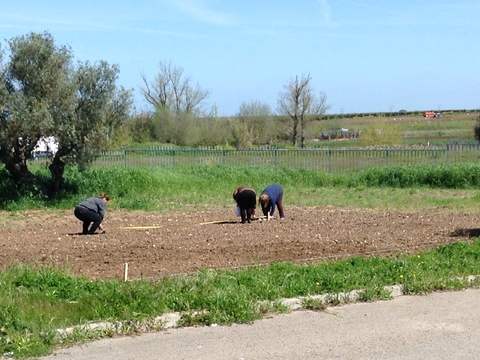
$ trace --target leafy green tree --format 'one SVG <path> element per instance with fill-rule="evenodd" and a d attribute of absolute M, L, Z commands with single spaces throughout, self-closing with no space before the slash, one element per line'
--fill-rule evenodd
<path fill-rule="evenodd" d="M 158 142 L 175 144 L 179 146 L 188 146 L 197 139 L 198 133 L 196 122 L 196 118 L 194 114 L 190 112 L 184 111 L 176 113 L 162 107 L 158 107 L 153 118 L 153 131 L 154 137 Z"/>
<path fill-rule="evenodd" d="M 154 141 L 153 126 L 152 127 L 153 119 L 153 115 L 148 113 L 142 113 L 135 115 L 128 120 L 126 124 L 126 129 L 132 141 L 138 143 L 150 142 Z"/>
<path fill-rule="evenodd" d="M 272 113 L 269 105 L 261 103 L 260 101 L 251 101 L 242 103 L 237 116 L 236 121 L 232 122 L 232 131 L 237 147 L 242 148 L 246 148 L 254 144 L 263 144 L 271 140 L 271 133 L 270 129 L 272 122 Z"/>
<path fill-rule="evenodd" d="M 132 93 L 116 85 L 119 71 L 118 67 L 101 60 L 98 64 L 83 63 L 73 64 L 73 56 L 69 47 L 56 45 L 52 36 L 46 32 L 41 34 L 32 32 L 27 35 L 16 37 L 9 41 L 9 60 L 6 64 L 1 58 L 0 74 L 0 160 L 17 183 L 28 185 L 41 190 L 42 194 L 52 197 L 62 188 L 64 166 L 68 163 L 76 163 L 82 170 L 90 163 L 98 152 L 111 138 L 115 130 L 121 126 L 130 115 L 132 104 Z M 59 142 L 59 147 L 49 167 L 52 177 L 48 184 L 44 184 L 29 171 L 27 161 L 31 156 L 35 145 L 40 138 L 52 136 Z"/>
<path fill-rule="evenodd" d="M 197 120 L 198 128 L 198 138 L 197 142 L 191 145 L 198 146 L 214 146 L 227 147 L 234 142 L 232 135 L 231 127 L 230 123 L 232 119 L 224 117 L 219 117 L 212 115 L 210 116 L 205 116 Z"/>
<path fill-rule="evenodd" d="M 310 84 L 311 78 L 309 74 L 300 78 L 296 76 L 289 81 L 284 87 L 285 91 L 279 95 L 278 102 L 278 110 L 279 114 L 285 116 L 291 120 L 291 140 L 293 146 L 297 146 L 299 135 L 301 142 L 301 147 L 304 148 L 305 144 L 308 123 L 313 120 L 320 118 L 330 107 L 327 103 L 327 95 L 321 91 L 318 97 L 314 94 L 314 91 Z"/>
<path fill-rule="evenodd" d="M 401 144 L 402 138 L 402 133 L 397 125 L 389 124 L 388 123 L 386 118 L 377 118 L 377 120 L 369 125 L 360 133 L 359 140 L 361 145 L 365 146 L 382 145 L 387 146 L 391 146 Z"/>

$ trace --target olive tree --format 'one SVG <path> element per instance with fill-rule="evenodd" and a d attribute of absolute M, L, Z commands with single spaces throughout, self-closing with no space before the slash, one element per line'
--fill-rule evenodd
<path fill-rule="evenodd" d="M 311 77 L 309 74 L 301 77 L 296 76 L 289 81 L 284 87 L 285 91 L 279 95 L 278 102 L 278 110 L 279 114 L 288 118 L 291 124 L 291 132 L 290 134 L 293 146 L 297 146 L 299 135 L 301 142 L 301 147 L 305 148 L 305 143 L 308 123 L 313 120 L 317 119 L 327 111 L 331 107 L 327 103 L 327 97 L 325 93 L 321 91 L 317 97 L 313 89 L 310 84 Z"/>
<path fill-rule="evenodd" d="M 120 127 L 130 114 L 132 106 L 132 93 L 116 85 L 119 68 L 104 61 L 94 64 L 78 62 L 74 64 L 71 49 L 66 46 L 57 46 L 52 36 L 46 32 L 41 34 L 32 32 L 27 35 L 14 38 L 8 42 L 9 50 L 9 60 L 5 63 L 2 57 L 0 72 L 0 159 L 16 183 L 36 186 L 44 194 L 52 197 L 62 188 L 65 163 L 76 163 L 82 170 L 87 166 L 116 129 Z M 48 184 L 44 184 L 29 171 L 27 161 L 31 156 L 35 145 L 41 137 L 55 137 L 59 145 L 49 167 L 52 177 Z"/>

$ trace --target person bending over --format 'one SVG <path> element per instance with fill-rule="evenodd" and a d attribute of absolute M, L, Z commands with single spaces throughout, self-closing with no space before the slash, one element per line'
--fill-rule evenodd
<path fill-rule="evenodd" d="M 251 223 L 252 218 L 256 217 L 255 216 L 256 200 L 256 193 L 254 189 L 250 187 L 246 186 L 241 186 L 234 191 L 233 196 L 234 200 L 235 200 L 240 211 L 241 220 L 242 224 L 246 222 Z"/>
<path fill-rule="evenodd" d="M 278 207 L 279 215 L 282 220 L 285 218 L 283 203 L 283 190 L 281 186 L 277 184 L 271 184 L 266 187 L 261 194 L 259 198 L 259 202 L 262 208 L 263 213 L 265 217 L 269 220 L 273 217 L 276 207 Z"/>
<path fill-rule="evenodd" d="M 104 218 L 106 210 L 106 205 L 110 199 L 106 193 L 102 193 L 98 196 L 92 197 L 82 201 L 75 207 L 74 214 L 83 224 L 82 235 L 90 234 L 94 234 L 97 229 L 103 231 L 102 222 Z M 90 223 L 92 225 L 90 228 Z"/>

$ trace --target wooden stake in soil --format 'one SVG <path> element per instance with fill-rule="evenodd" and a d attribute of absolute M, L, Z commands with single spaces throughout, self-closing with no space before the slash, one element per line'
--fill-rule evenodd
<path fill-rule="evenodd" d="M 126 282 L 128 279 L 128 263 L 125 263 L 124 266 L 124 281 Z"/>
<path fill-rule="evenodd" d="M 164 227 L 161 225 L 157 226 L 131 226 L 121 227 L 121 229 L 152 229 Z"/>
<path fill-rule="evenodd" d="M 219 220 L 217 221 L 204 222 L 200 224 L 202 225 L 211 224 L 215 224 L 224 223 L 231 222 L 228 220 Z"/>
<path fill-rule="evenodd" d="M 217 221 L 212 221 L 199 223 L 202 225 L 215 224 L 228 223 L 233 222 L 230 220 L 215 220 Z M 263 216 L 259 216 L 261 217 L 257 217 L 254 219 L 251 220 L 254 221 L 256 219 L 260 220 L 267 217 Z"/>

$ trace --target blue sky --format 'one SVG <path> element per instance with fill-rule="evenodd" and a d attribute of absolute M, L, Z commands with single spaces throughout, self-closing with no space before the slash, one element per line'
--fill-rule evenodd
<path fill-rule="evenodd" d="M 76 60 L 95 62 L 103 59 L 120 67 L 119 84 L 134 91 L 137 111 L 151 110 L 138 89 L 143 85 L 141 74 L 152 80 L 159 70 L 159 63 L 165 61 L 183 69 L 185 75 L 211 93 L 205 104 L 208 109 L 216 104 L 219 115 L 235 115 L 242 103 L 254 100 L 268 104 L 275 113 L 279 94 L 292 77 L 310 74 L 312 86 L 317 93 L 324 91 L 331 108 L 328 113 L 344 113 L 463 109 L 480 109 L 480 2 L 476 0 L 441 1 L 421 0 L 298 0 L 173 0 L 57 1 L 49 0 L 35 1 L 17 0 L 3 3 L 1 7 L 0 40 L 3 48 L 7 40 L 32 32 L 50 32 L 58 45 L 70 45 Z"/>

